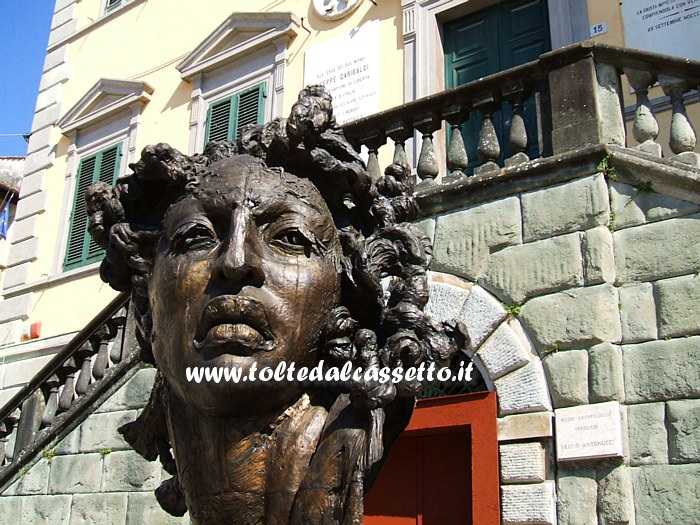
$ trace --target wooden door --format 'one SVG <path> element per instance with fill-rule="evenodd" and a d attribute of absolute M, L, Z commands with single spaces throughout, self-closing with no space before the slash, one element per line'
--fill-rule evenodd
<path fill-rule="evenodd" d="M 492 525 L 499 524 L 499 480 L 495 393 L 480 393 L 421 400 L 407 428 L 391 450 L 388 458 L 374 485 L 365 497 L 364 525 L 459 525 L 463 524 Z"/>
<path fill-rule="evenodd" d="M 534 60 L 551 49 L 551 44 L 548 20 L 547 0 L 510 0 L 444 24 L 445 75 L 447 88 L 455 87 L 472 81 Z M 483 120 L 476 111 L 463 126 L 462 131 L 470 162 L 469 173 L 477 163 L 478 134 Z M 493 115 L 493 121 L 502 151 L 500 162 L 511 155 L 508 146 L 507 133 L 509 129 L 512 112 L 509 104 L 502 104 L 500 110 Z M 538 156 L 538 134 L 534 96 L 524 104 L 523 113 L 530 142 L 527 153 L 532 158 Z"/>

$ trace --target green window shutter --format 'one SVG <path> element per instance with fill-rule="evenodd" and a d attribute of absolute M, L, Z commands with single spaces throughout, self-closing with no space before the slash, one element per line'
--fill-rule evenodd
<path fill-rule="evenodd" d="M 87 231 L 87 215 L 84 204 L 84 197 L 86 189 L 93 181 L 97 160 L 97 156 L 93 156 L 81 160 L 78 172 L 73 208 L 71 218 L 68 243 L 65 261 L 65 269 L 74 266 L 79 265 L 83 258 L 85 236 Z"/>
<path fill-rule="evenodd" d="M 115 183 L 119 170 L 121 155 L 121 143 L 100 152 L 97 155 L 100 161 L 94 178 L 95 182 L 100 181 L 112 185 Z"/>
<path fill-rule="evenodd" d="M 235 140 L 239 135 L 241 128 L 248 124 L 262 124 L 264 119 L 266 91 L 265 84 L 261 83 L 245 90 L 238 92 L 231 96 L 215 102 L 210 105 L 208 113 L 205 142 L 225 140 Z"/>
<path fill-rule="evenodd" d="M 100 163 L 97 169 L 93 180 L 103 182 L 113 186 L 118 176 L 121 156 L 121 142 L 115 146 L 101 152 L 100 154 Z M 102 247 L 96 244 L 90 235 L 86 231 L 87 242 L 88 240 L 87 257 L 90 260 L 94 260 L 95 257 L 101 257 L 103 253 Z M 84 193 L 83 195 L 83 203 L 84 201 Z"/>
<path fill-rule="evenodd" d="M 228 140 L 231 117 L 233 112 L 232 108 L 234 100 L 234 96 L 229 98 L 219 101 L 211 105 L 209 109 L 207 132 L 205 142 L 225 140 Z"/>
<path fill-rule="evenodd" d="M 98 260 L 102 257 L 103 251 L 92 239 L 87 230 L 88 219 L 85 204 L 85 194 L 88 187 L 95 182 L 100 181 L 113 185 L 116 181 L 119 171 L 122 145 L 120 143 L 88 157 L 81 159 L 78 171 L 74 200 L 71 217 L 66 255 L 64 265 L 64 270 L 76 268 Z"/>
<path fill-rule="evenodd" d="M 246 125 L 251 124 L 263 125 L 264 113 L 264 100 L 266 96 L 265 88 L 265 84 L 259 84 L 252 88 L 242 92 L 237 95 L 238 99 L 237 118 L 235 127 L 236 133 L 234 138 L 238 137 L 242 128 Z"/>

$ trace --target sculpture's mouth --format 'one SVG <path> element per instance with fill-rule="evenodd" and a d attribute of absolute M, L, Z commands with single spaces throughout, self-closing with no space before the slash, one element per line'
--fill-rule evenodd
<path fill-rule="evenodd" d="M 226 295 L 215 298 L 208 303 L 203 311 L 194 340 L 194 347 L 201 352 L 205 358 L 215 357 L 224 353 L 245 356 L 249 356 L 260 351 L 270 351 L 274 349 L 275 345 L 274 335 L 263 305 L 254 299 L 230 295 Z"/>

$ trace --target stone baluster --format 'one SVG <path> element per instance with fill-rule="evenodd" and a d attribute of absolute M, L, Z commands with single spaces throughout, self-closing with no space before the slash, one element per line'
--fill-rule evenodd
<path fill-rule="evenodd" d="M 410 166 L 410 162 L 406 153 L 405 146 L 406 141 L 413 135 L 413 129 L 407 123 L 400 121 L 387 126 L 386 132 L 394 143 L 394 150 L 392 162 L 405 164 Z"/>
<path fill-rule="evenodd" d="M 528 91 L 526 87 L 522 82 L 507 87 L 503 92 L 504 97 L 507 99 L 512 108 L 512 114 L 509 133 L 509 148 L 511 156 L 504 161 L 505 166 L 513 166 L 521 164 L 530 160 L 526 152 L 529 142 L 525 121 L 522 113 L 523 109 L 523 104 L 527 97 Z"/>
<path fill-rule="evenodd" d="M 659 131 L 659 125 L 653 113 L 648 95 L 648 90 L 655 82 L 654 75 L 649 71 L 631 68 L 624 68 L 624 71 L 636 95 L 636 107 L 632 131 L 634 139 L 640 144 L 635 148 L 658 157 L 662 157 L 662 150 L 661 145 L 656 142 Z"/>
<path fill-rule="evenodd" d="M 8 417 L 2 422 L 0 422 L 0 466 L 4 465 L 6 461 L 11 460 L 11 455 L 8 459 L 8 453 L 10 449 L 9 443 L 11 438 L 11 435 L 14 429 L 14 420 Z"/>
<path fill-rule="evenodd" d="M 421 180 L 419 184 L 424 185 L 432 185 L 439 172 L 439 164 L 433 142 L 433 133 L 440 128 L 440 121 L 436 114 L 431 112 L 420 116 L 414 120 L 414 127 L 420 131 L 422 135 L 422 142 L 421 149 L 417 166 L 417 172 L 418 176 Z"/>
<path fill-rule="evenodd" d="M 41 387 L 46 397 L 46 400 L 41 420 L 41 427 L 45 427 L 51 425 L 55 418 L 58 408 L 59 390 L 61 385 L 61 381 L 57 374 L 53 374 Z"/>
<path fill-rule="evenodd" d="M 369 151 L 368 156 L 367 168 L 371 178 L 372 182 L 376 182 L 381 175 L 381 169 L 379 165 L 378 156 L 378 150 L 374 148 L 368 148 Z"/>
<path fill-rule="evenodd" d="M 75 354 L 76 362 L 80 363 L 80 370 L 75 388 L 76 395 L 80 396 L 85 394 L 89 386 L 91 379 L 91 358 L 94 353 L 90 343 L 86 342 Z"/>
<path fill-rule="evenodd" d="M 379 150 L 386 142 L 386 136 L 381 132 L 373 131 L 360 137 L 360 143 L 368 148 L 368 156 L 367 169 L 370 175 L 372 182 L 376 182 L 382 175 L 382 171 L 378 159 L 378 154 Z"/>
<path fill-rule="evenodd" d="M 99 346 L 95 360 L 95 361 L 92 365 L 92 376 L 96 379 L 102 379 L 109 364 L 109 342 L 111 338 L 110 330 L 107 325 L 101 325 L 95 332 L 94 338 Z"/>
<path fill-rule="evenodd" d="M 450 126 L 450 138 L 446 155 L 447 167 L 450 173 L 445 179 L 445 182 L 452 182 L 467 176 L 464 172 L 468 165 L 468 157 L 461 130 L 462 123 L 469 118 L 469 111 L 463 106 L 457 104 L 446 109 L 443 115 L 445 119 Z"/>
<path fill-rule="evenodd" d="M 482 126 L 479 135 L 477 151 L 478 157 L 482 164 L 474 170 L 474 175 L 479 175 L 500 169 L 499 168 L 497 161 L 501 153 L 501 149 L 492 120 L 492 116 L 498 107 L 498 102 L 492 94 L 482 95 L 473 106 L 481 114 L 483 118 Z"/>
<path fill-rule="evenodd" d="M 3 446 L 2 454 L 0 457 L 0 464 L 10 463 L 14 456 L 15 444 L 19 418 L 20 418 L 20 410 L 16 410 L 2 422 L 0 429 L 0 435 L 2 436 Z"/>
<path fill-rule="evenodd" d="M 62 371 L 65 375 L 64 385 L 59 398 L 58 409 L 61 412 L 68 410 L 72 404 L 75 393 L 75 379 L 78 369 L 75 359 L 71 356 L 63 365 Z"/>
<path fill-rule="evenodd" d="M 122 357 L 122 351 L 123 349 L 121 344 L 119 344 L 119 341 L 114 341 L 111 346 L 110 351 L 109 357 L 111 363 L 116 364 L 120 362 Z"/>
<path fill-rule="evenodd" d="M 121 362 L 123 349 L 122 338 L 116 336 L 123 327 L 125 323 L 125 317 L 114 317 L 108 322 L 114 325 L 114 333 L 116 338 L 112 344 L 110 352 L 110 361 L 115 364 Z"/>
<path fill-rule="evenodd" d="M 7 426 L 5 422 L 0 422 L 0 466 L 4 465 L 6 447 L 10 432 L 7 431 Z"/>
<path fill-rule="evenodd" d="M 672 159 L 695 166 L 700 166 L 700 156 L 694 152 L 696 144 L 696 134 L 694 129 L 688 118 L 683 99 L 683 94 L 690 90 L 690 84 L 684 79 L 663 74 L 659 74 L 658 80 L 664 91 L 670 97 L 672 105 L 672 118 L 670 132 L 670 149 L 677 155 Z"/>
<path fill-rule="evenodd" d="M 21 408 L 14 445 L 14 453 L 23 449 L 34 441 L 37 433 L 41 425 L 45 406 L 45 396 L 41 389 L 37 389 L 30 394 L 24 401 Z"/>

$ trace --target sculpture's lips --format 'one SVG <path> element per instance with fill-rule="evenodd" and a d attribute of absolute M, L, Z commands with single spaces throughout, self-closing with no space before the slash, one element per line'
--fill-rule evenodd
<path fill-rule="evenodd" d="M 251 355 L 259 351 L 271 351 L 275 345 L 273 333 L 263 305 L 259 302 L 252 298 L 229 295 L 224 295 L 211 300 L 204 308 L 193 344 L 198 350 L 215 355 L 223 353 L 229 353 L 237 355 Z"/>

